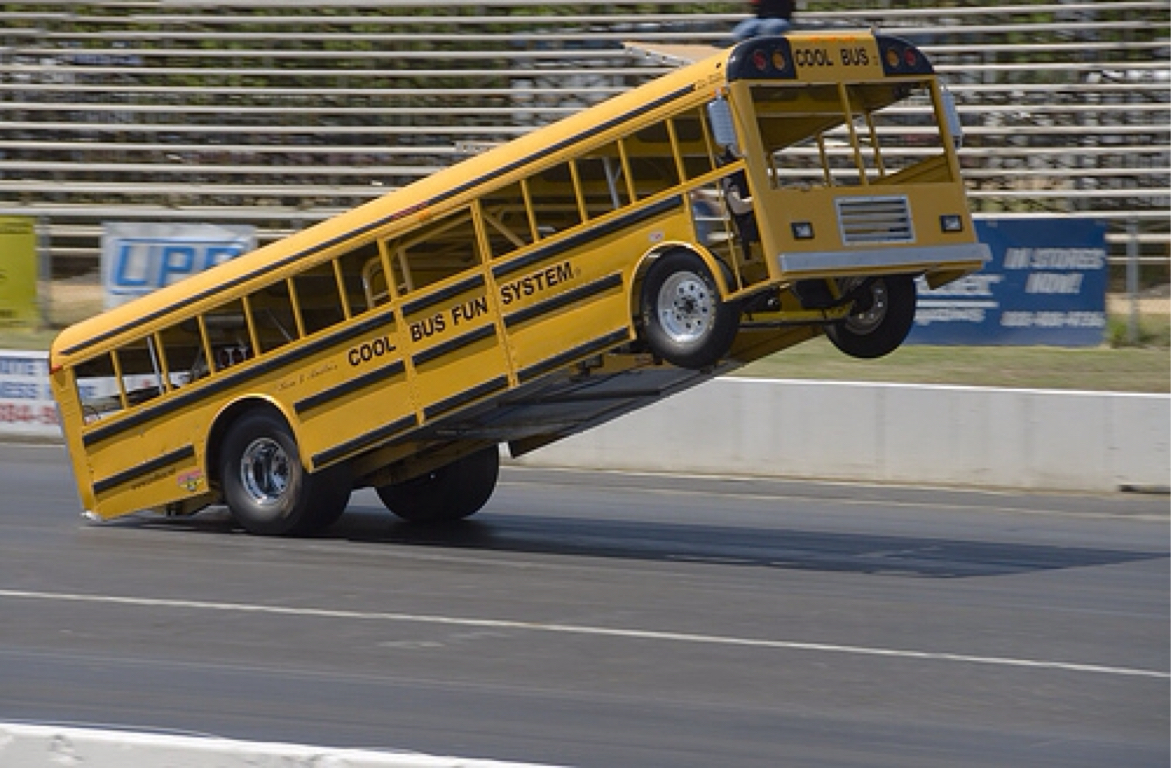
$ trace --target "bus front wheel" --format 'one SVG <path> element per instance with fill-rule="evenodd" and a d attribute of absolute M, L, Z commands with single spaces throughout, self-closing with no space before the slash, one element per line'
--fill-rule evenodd
<path fill-rule="evenodd" d="M 916 308 L 916 290 L 914 278 L 907 274 L 872 278 L 860 291 L 850 314 L 843 321 L 826 326 L 826 335 L 840 351 L 857 358 L 877 358 L 892 352 L 902 344 L 913 325 Z"/>
<path fill-rule="evenodd" d="M 404 482 L 376 487 L 376 492 L 388 510 L 404 520 L 419 523 L 440 523 L 457 521 L 473 515 L 485 505 L 494 491 L 499 471 L 499 448 L 493 446 L 471 454 L 430 472 Z"/>
<path fill-rule="evenodd" d="M 679 368 L 702 369 L 715 365 L 729 350 L 739 326 L 739 311 L 735 305 L 723 302 L 716 282 L 704 261 L 694 254 L 683 251 L 675 251 L 659 258 L 651 267 L 643 283 L 641 294 L 641 309 L 644 338 L 652 353 Z"/>
<path fill-rule="evenodd" d="M 230 427 L 222 445 L 219 477 L 225 501 L 235 521 L 250 533 L 261 535 L 307 535 L 335 521 L 343 512 L 348 502 L 351 486 L 345 467 L 341 465 L 318 473 L 308 473 L 302 465 L 298 447 L 289 427 L 279 416 L 262 411 L 255 411 L 242 416 Z"/>

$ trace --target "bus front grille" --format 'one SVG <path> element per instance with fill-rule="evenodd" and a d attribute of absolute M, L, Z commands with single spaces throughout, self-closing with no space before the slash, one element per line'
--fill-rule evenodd
<path fill-rule="evenodd" d="M 896 243 L 909 243 L 915 240 L 908 200 L 903 196 L 883 197 L 845 197 L 835 199 L 839 226 L 843 244 L 848 245 Z"/>

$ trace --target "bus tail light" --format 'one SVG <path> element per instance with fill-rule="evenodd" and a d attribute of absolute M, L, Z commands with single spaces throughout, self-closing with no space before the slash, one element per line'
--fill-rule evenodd
<path fill-rule="evenodd" d="M 791 79 L 797 77 L 790 42 L 782 36 L 751 39 L 740 43 L 733 51 L 728 63 L 728 79 Z"/>
<path fill-rule="evenodd" d="M 930 62 L 917 47 L 904 39 L 885 35 L 880 35 L 875 37 L 880 49 L 880 56 L 885 74 L 889 76 L 894 75 L 922 74 L 927 75 L 934 73 L 933 67 Z"/>

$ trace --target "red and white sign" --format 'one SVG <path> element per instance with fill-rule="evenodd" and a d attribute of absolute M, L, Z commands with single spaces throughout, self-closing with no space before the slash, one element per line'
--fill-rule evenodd
<path fill-rule="evenodd" d="M 57 408 L 51 393 L 48 371 L 48 356 L 46 352 L 28 351 L 0 351 L 0 434 L 36 437 L 59 437 L 61 433 Z"/>

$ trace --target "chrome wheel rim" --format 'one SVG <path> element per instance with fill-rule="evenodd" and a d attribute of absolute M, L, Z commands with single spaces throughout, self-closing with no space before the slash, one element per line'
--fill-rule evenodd
<path fill-rule="evenodd" d="M 262 437 L 251 442 L 242 454 L 240 465 L 241 484 L 250 497 L 259 505 L 274 505 L 280 502 L 290 484 L 291 472 L 289 457 L 283 447 L 276 441 L 270 438 Z"/>
<path fill-rule="evenodd" d="M 695 273 L 685 271 L 674 274 L 667 278 L 660 289 L 657 300 L 657 314 L 662 328 L 677 344 L 690 344 L 699 341 L 709 332 L 716 312 L 716 298 L 707 283 Z"/>

